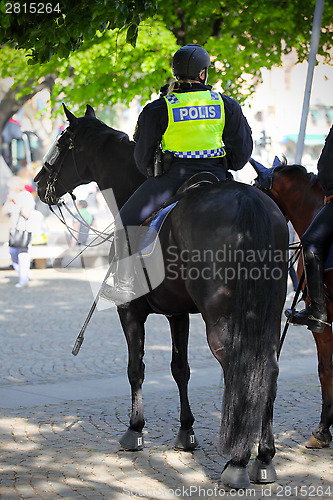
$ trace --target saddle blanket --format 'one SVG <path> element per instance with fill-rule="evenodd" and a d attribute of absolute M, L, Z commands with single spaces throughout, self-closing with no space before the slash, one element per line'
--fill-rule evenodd
<path fill-rule="evenodd" d="M 170 213 L 177 204 L 178 200 L 173 203 L 162 209 L 154 216 L 150 223 L 147 231 L 142 240 L 140 244 L 140 248 L 139 252 L 142 258 L 148 257 L 152 255 L 156 246 L 159 234 L 162 228 L 165 221 Z"/>

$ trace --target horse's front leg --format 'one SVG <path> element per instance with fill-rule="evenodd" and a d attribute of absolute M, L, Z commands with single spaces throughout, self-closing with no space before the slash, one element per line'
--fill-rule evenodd
<path fill-rule="evenodd" d="M 173 377 L 177 384 L 179 392 L 180 402 L 180 420 L 181 426 L 175 442 L 176 449 L 193 450 L 198 444 L 193 429 L 194 418 L 190 406 L 188 396 L 188 384 L 190 377 L 190 370 L 188 362 L 188 348 L 189 326 L 189 314 L 171 316 L 168 318 L 170 325 L 172 340 L 172 354 L 171 369 Z"/>
<path fill-rule="evenodd" d="M 143 415 L 142 396 L 142 386 L 144 378 L 144 372 L 145 366 L 143 361 L 145 332 L 144 325 L 148 315 L 145 305 L 142 301 L 142 307 L 138 307 L 139 301 L 136 301 L 127 307 L 118 308 L 118 312 L 126 339 L 128 347 L 128 378 L 131 386 L 132 400 L 132 409 L 129 427 L 120 440 L 121 446 L 127 450 L 141 450 L 144 444 L 142 430 L 145 423 Z"/>
<path fill-rule="evenodd" d="M 322 406 L 321 419 L 319 425 L 313 432 L 311 437 L 306 446 L 309 448 L 321 448 L 328 447 L 333 438 L 329 428 L 333 423 L 333 362 L 332 358 L 333 350 L 333 344 L 332 327 L 326 327 L 324 331 L 320 334 L 313 332 L 313 335 L 317 346 L 318 366 L 318 371 L 322 393 Z"/>

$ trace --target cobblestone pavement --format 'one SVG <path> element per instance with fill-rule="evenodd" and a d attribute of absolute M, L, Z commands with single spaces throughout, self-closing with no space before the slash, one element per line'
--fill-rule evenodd
<path fill-rule="evenodd" d="M 198 498 L 333 498 L 333 449 L 307 450 L 305 444 L 319 418 L 321 403 L 320 387 L 316 371 L 316 352 L 312 335 L 303 327 L 291 327 L 282 354 L 278 396 L 275 408 L 275 431 L 277 452 L 274 462 L 279 478 L 277 484 L 260 487 L 254 484 L 248 492 L 219 489 L 220 472 L 227 459 L 218 453 L 216 446 L 222 395 L 220 368 L 207 347 L 203 323 L 199 316 L 191 316 L 190 361 L 192 372 L 190 392 L 193 413 L 196 417 L 195 430 L 200 446 L 194 453 L 174 451 L 173 442 L 178 429 L 178 396 L 175 385 L 170 376 L 170 336 L 166 319 L 157 315 L 151 316 L 147 325 L 146 354 L 146 381 L 144 386 L 145 430 L 145 450 L 135 453 L 122 451 L 117 441 L 127 427 L 130 404 L 130 393 L 126 375 L 127 349 L 114 307 L 96 312 L 86 333 L 86 339 L 78 356 L 72 357 L 71 349 L 92 301 L 90 286 L 83 272 L 73 270 L 65 273 L 50 269 L 32 271 L 31 285 L 24 289 L 15 289 L 16 278 L 12 270 L 0 271 L 1 335 L 0 396 L 1 471 L 0 499 L 123 499 L 132 497 L 153 499 Z"/>

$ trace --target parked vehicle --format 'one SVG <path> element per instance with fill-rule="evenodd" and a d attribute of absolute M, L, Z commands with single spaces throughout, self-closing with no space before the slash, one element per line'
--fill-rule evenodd
<path fill-rule="evenodd" d="M 33 167 L 35 163 L 42 159 L 42 150 L 40 138 L 35 132 L 29 131 L 22 131 L 19 123 L 15 120 L 11 118 L 5 127 L 2 133 L 2 139 L 1 154 L 14 175 L 23 167 Z"/>

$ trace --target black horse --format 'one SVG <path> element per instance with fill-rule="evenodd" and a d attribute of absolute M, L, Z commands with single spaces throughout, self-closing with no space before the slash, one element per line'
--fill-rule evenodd
<path fill-rule="evenodd" d="M 192 427 L 194 420 L 188 400 L 188 384 L 190 373 L 187 356 L 189 328 L 189 313 L 201 313 L 206 325 L 207 341 L 212 352 L 223 368 L 225 384 L 220 436 L 221 450 L 231 456 L 222 473 L 222 483 L 234 488 L 244 488 L 250 484 L 247 466 L 255 439 L 261 428 L 258 456 L 250 472 L 251 481 L 264 483 L 273 482 L 277 477 L 272 461 L 275 452 L 272 423 L 278 371 L 277 350 L 279 342 L 281 315 L 286 292 L 288 242 L 288 232 L 285 220 L 275 203 L 254 187 L 230 180 L 214 185 L 207 185 L 187 191 L 167 218 L 159 235 L 164 259 L 165 279 L 158 287 L 143 297 L 133 300 L 128 307 L 117 308 L 128 346 L 128 375 L 132 393 L 132 411 L 129 428 L 120 441 L 124 448 L 135 450 L 143 447 L 142 432 L 144 424 L 142 404 L 142 385 L 144 377 L 144 325 L 149 314 L 158 313 L 166 316 L 170 324 L 172 339 L 172 353 L 171 370 L 180 394 L 180 427 L 175 446 L 182 449 L 195 449 L 197 443 Z M 79 185 L 95 181 L 102 191 L 112 188 L 118 207 L 123 204 L 144 179 L 135 166 L 133 155 L 134 143 L 123 133 L 110 128 L 95 117 L 94 110 L 88 104 L 85 116 L 77 118 L 64 107 L 69 124 L 48 157 L 52 157 L 36 177 L 40 200 L 53 205 L 59 198 Z M 182 266 L 182 272 L 175 273 L 175 251 L 178 269 Z"/>

